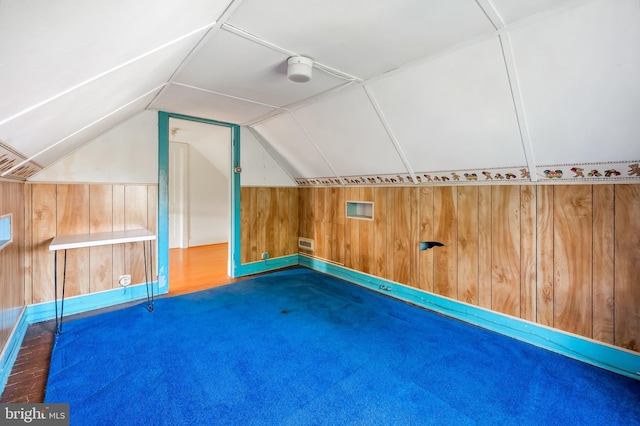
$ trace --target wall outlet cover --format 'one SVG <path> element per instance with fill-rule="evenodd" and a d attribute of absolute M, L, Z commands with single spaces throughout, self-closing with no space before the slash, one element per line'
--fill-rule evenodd
<path fill-rule="evenodd" d="M 131 275 L 123 275 L 119 277 L 119 284 L 124 287 L 125 287 L 131 284 Z"/>

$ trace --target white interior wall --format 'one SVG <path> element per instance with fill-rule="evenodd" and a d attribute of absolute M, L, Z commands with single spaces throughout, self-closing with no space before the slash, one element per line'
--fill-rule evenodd
<path fill-rule="evenodd" d="M 222 173 L 196 148 L 190 144 L 188 158 L 188 169 L 189 191 L 188 201 L 189 205 L 189 246 L 195 246 L 228 242 L 230 233 L 230 219 L 229 196 L 230 185 L 229 176 Z M 228 146 L 221 145 L 217 148 L 222 155 L 229 152 Z"/>
<path fill-rule="evenodd" d="M 29 181 L 59 183 L 64 182 L 107 183 L 157 183 L 158 145 L 157 112 L 144 111 L 97 137 L 92 141 L 31 177 Z M 211 131 L 201 135 L 194 128 L 178 133 L 183 134 L 189 147 L 188 159 L 189 202 L 188 246 L 195 246 L 228 242 L 230 233 L 230 190 L 231 136 L 228 128 L 198 124 Z M 295 182 L 289 177 L 249 130 L 241 129 L 241 162 L 243 169 L 241 180 L 243 185 L 258 186 L 296 186 Z M 179 121 L 172 119 L 172 124 Z"/>
<path fill-rule="evenodd" d="M 158 182 L 158 137 L 157 112 L 143 111 L 106 132 L 87 144 L 29 178 L 30 181 L 45 182 L 128 183 L 142 183 L 146 184 Z"/>
<path fill-rule="evenodd" d="M 87 144 L 31 177 L 29 181 L 46 182 L 128 183 L 157 183 L 157 150 L 158 138 L 157 111 L 143 111 L 106 132 Z M 297 186 L 294 181 L 248 129 L 243 127 L 241 131 L 241 164 L 242 168 L 241 181 L 242 186 Z M 201 146 L 201 151 L 205 149 Z"/>

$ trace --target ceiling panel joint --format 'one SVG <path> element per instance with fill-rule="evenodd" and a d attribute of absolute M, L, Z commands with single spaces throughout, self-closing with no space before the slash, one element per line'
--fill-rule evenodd
<path fill-rule="evenodd" d="M 390 124 L 384 115 L 377 101 L 370 88 L 366 84 L 362 86 L 375 112 L 400 158 L 406 169 L 407 173 L 409 173 L 414 184 L 418 183 L 416 176 L 397 139 L 391 128 Z"/>
<path fill-rule="evenodd" d="M 322 151 L 306 129 L 300 122 L 293 111 L 291 111 L 290 114 L 293 119 L 305 135 L 310 143 L 312 144 L 323 160 L 327 165 L 330 169 L 335 177 L 335 178 L 339 179 L 343 186 L 345 185 L 345 181 L 340 174 L 339 174 L 328 160 Z"/>
<path fill-rule="evenodd" d="M 509 85 L 514 107 L 518 129 L 531 181 L 536 181 L 537 179 L 535 164 L 531 139 L 526 117 L 524 104 L 518 80 L 516 65 L 513 56 L 509 35 L 507 33 L 499 36 L 500 45 L 504 59 L 507 75 Z"/>
<path fill-rule="evenodd" d="M 33 162 L 34 159 L 53 148 L 88 129 L 129 106 L 162 89 L 167 83 L 164 83 L 159 86 L 149 91 L 124 105 L 116 109 L 96 120 L 90 123 L 50 145 L 46 148 L 33 155 L 1 174 L 0 177 L 7 175 L 25 164 L 29 162 Z"/>

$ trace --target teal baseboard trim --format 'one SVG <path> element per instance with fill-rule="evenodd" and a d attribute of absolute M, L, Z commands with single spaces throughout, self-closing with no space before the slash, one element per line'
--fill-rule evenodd
<path fill-rule="evenodd" d="M 4 390 L 5 386 L 19 352 L 20 348 L 28 327 L 26 311 L 26 307 L 23 307 L 21 310 L 16 322 L 10 333 L 9 337 L 0 357 L 0 395 Z"/>
<path fill-rule="evenodd" d="M 391 281 L 356 271 L 304 255 L 299 255 L 299 265 L 336 277 L 380 293 L 433 311 L 516 339 L 551 351 L 640 381 L 640 354 L 580 336 L 558 330 L 468 304 L 443 297 Z"/>
<path fill-rule="evenodd" d="M 137 284 L 126 287 L 108 290 L 90 294 L 65 298 L 64 307 L 64 316 L 65 318 L 71 315 L 108 307 L 119 304 L 126 303 L 147 298 L 147 290 L 145 284 Z M 27 306 L 27 322 L 30 324 L 49 320 L 55 318 L 55 305 L 53 301 L 52 301 Z M 158 282 L 152 282 L 154 296 L 160 296 L 169 292 L 166 287 L 161 294 L 159 290 Z M 58 300 L 58 309 L 60 309 L 60 300 Z"/>
<path fill-rule="evenodd" d="M 292 266 L 298 265 L 299 261 L 299 254 L 292 255 L 275 258 L 239 265 L 235 271 L 234 277 L 238 277 L 256 274 Z"/>
<path fill-rule="evenodd" d="M 0 395 L 4 390 L 5 386 L 19 352 L 20 348 L 28 327 L 31 324 L 49 320 L 55 318 L 55 308 L 54 301 L 24 306 L 11 332 L 5 348 L 0 357 Z M 125 288 L 115 289 L 84 295 L 65 298 L 64 313 L 65 317 L 75 314 L 108 307 L 119 304 L 138 300 L 142 301 L 147 299 L 146 284 L 137 284 Z M 167 293 L 169 289 L 165 287 L 163 292 L 159 291 L 158 282 L 153 282 L 154 296 L 160 296 Z"/>

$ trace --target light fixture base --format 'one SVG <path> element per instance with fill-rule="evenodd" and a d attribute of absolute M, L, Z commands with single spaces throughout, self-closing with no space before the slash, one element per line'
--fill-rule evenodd
<path fill-rule="evenodd" d="M 288 64 L 287 75 L 289 80 L 296 82 L 307 82 L 311 80 L 312 75 L 312 71 L 313 61 L 308 58 L 300 56 L 293 56 L 288 59 Z"/>

